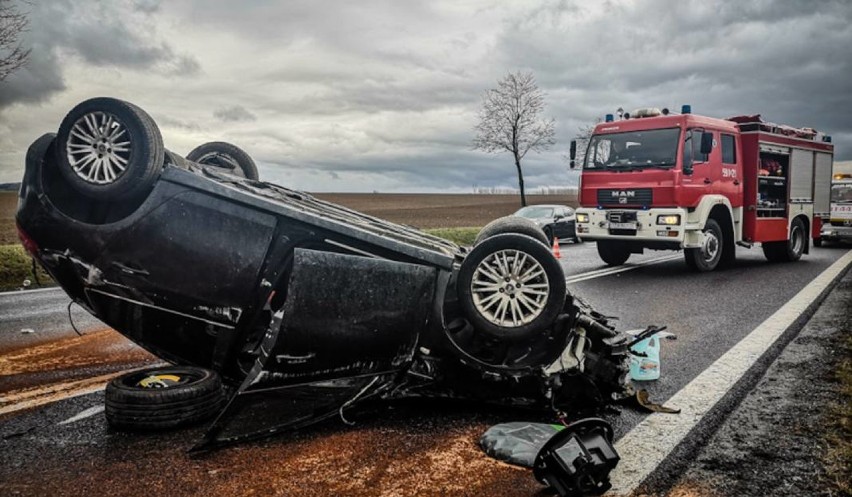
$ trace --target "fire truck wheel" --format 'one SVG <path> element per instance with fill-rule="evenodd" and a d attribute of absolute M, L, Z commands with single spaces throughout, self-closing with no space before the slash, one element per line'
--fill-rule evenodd
<path fill-rule="evenodd" d="M 791 223 L 789 239 L 786 241 L 772 242 L 764 243 L 762 247 L 765 257 L 772 262 L 792 262 L 800 259 L 806 242 L 804 223 L 798 218 Z"/>
<path fill-rule="evenodd" d="M 687 265 L 692 269 L 701 272 L 706 272 L 713 271 L 718 266 L 721 259 L 725 244 L 722 230 L 718 222 L 713 219 L 708 219 L 703 230 L 705 237 L 703 246 L 698 248 L 685 249 L 684 253 Z"/>
<path fill-rule="evenodd" d="M 624 264 L 630 256 L 630 248 L 621 242 L 601 240 L 597 242 L 597 250 L 599 255 L 604 262 L 609 265 L 616 266 Z"/>

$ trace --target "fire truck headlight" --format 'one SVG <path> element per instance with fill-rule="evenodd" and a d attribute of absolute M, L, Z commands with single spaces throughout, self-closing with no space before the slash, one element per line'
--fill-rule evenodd
<path fill-rule="evenodd" d="M 576 216 L 576 222 L 579 223 L 587 223 L 589 222 L 589 218 L 588 214 L 582 213 L 577 213 Z"/>
<path fill-rule="evenodd" d="M 680 225 L 680 215 L 658 215 L 656 223 L 659 225 Z"/>

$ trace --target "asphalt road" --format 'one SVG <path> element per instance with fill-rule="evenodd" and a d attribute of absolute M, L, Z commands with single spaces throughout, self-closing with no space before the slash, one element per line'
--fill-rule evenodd
<path fill-rule="evenodd" d="M 76 335 L 71 325 L 71 319 L 77 329 L 84 333 L 93 330 L 107 327 L 78 305 L 72 305 L 70 309 L 70 321 L 68 306 L 71 302 L 67 295 L 59 288 L 0 293 L 0 351 L 24 347 L 45 341 Z"/>
<path fill-rule="evenodd" d="M 222 451 L 202 460 L 189 459 L 183 452 L 200 433 L 199 429 L 144 436 L 111 432 L 98 410 L 104 399 L 99 392 L 0 417 L 0 494 L 41 495 L 84 495 L 112 485 L 113 494 L 129 495 L 206 493 L 212 495 L 257 494 L 274 495 L 532 495 L 540 488 L 527 472 L 485 460 L 474 444 L 480 433 L 491 423 L 508 420 L 504 414 L 483 411 L 470 406 L 423 405 L 373 409 L 358 416 L 359 425 L 352 429 L 336 421 L 306 433 Z M 643 328 L 649 324 L 666 325 L 677 339 L 663 341 L 661 379 L 646 385 L 654 400 L 665 401 L 750 332 L 847 251 L 840 248 L 814 248 L 796 264 L 767 264 L 760 250 L 738 249 L 738 260 L 734 268 L 705 274 L 689 272 L 678 252 L 652 252 L 632 257 L 625 267 L 609 269 L 598 259 L 594 244 L 565 244 L 560 248 L 570 291 L 588 301 L 601 313 L 619 317 L 619 329 Z M 67 325 L 66 299 L 57 291 L 0 297 L 0 350 L 8 350 L 74 335 Z M 637 411 L 626 409 L 610 417 L 620 438 L 645 416 Z M 83 412 L 95 414 L 66 424 L 58 424 Z M 99 324 L 91 319 L 84 324 L 91 333 L 98 333 Z M 72 488 L 62 483 L 71 477 L 78 484 Z M 23 328 L 34 329 L 34 333 L 21 335 Z"/>

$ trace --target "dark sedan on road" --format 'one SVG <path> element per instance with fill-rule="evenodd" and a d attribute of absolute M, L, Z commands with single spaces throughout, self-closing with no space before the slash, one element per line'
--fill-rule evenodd
<path fill-rule="evenodd" d="M 414 229 L 371 217 L 262 180 L 250 156 L 232 145 L 216 141 L 201 146 L 184 158 L 164 148 L 159 130 L 151 117 L 133 104 L 110 98 L 95 98 L 76 105 L 63 120 L 57 134 L 48 133 L 35 141 L 28 150 L 16 219 L 23 245 L 77 303 L 122 334 L 175 366 L 122 377 L 107 387 L 106 412 L 112 426 L 150 428 L 174 426 L 216 412 L 220 380 L 229 386 L 229 400 L 208 434 L 207 444 L 239 440 L 303 426 L 337 415 L 363 400 L 434 396 L 565 411 L 588 405 L 589 399 L 616 399 L 630 394 L 626 344 L 631 339 L 567 292 L 564 274 L 535 224 L 507 217 L 482 232 L 476 245 L 468 249 Z M 252 429 L 230 431 L 228 420 L 248 410 Z"/>
<path fill-rule="evenodd" d="M 555 236 L 561 241 L 570 240 L 577 242 L 581 240 L 576 236 L 575 226 L 575 214 L 573 209 L 567 206 L 555 205 L 534 205 L 523 207 L 512 215 L 514 216 L 529 219 L 536 223 L 544 232 L 551 245 Z"/>

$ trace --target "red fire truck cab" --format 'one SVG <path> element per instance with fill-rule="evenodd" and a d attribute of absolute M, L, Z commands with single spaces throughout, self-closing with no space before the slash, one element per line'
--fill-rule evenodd
<path fill-rule="evenodd" d="M 667 109 L 641 109 L 616 121 L 608 114 L 606 121 L 596 126 L 583 159 L 577 220 L 577 235 L 584 240 L 596 241 L 599 254 L 608 265 L 624 264 L 632 253 L 641 253 L 646 249 L 684 249 L 686 263 L 695 270 L 708 271 L 731 263 L 735 257 L 735 244 L 751 247 L 759 243 L 769 261 L 794 261 L 809 251 L 810 239 L 820 237 L 821 219 L 829 217 L 833 148 L 830 137 L 809 128 L 796 128 L 764 122 L 759 115 L 719 119 L 692 114 L 689 106 L 684 106 L 680 114 L 669 113 Z M 576 147 L 572 142 L 572 167 Z"/>

